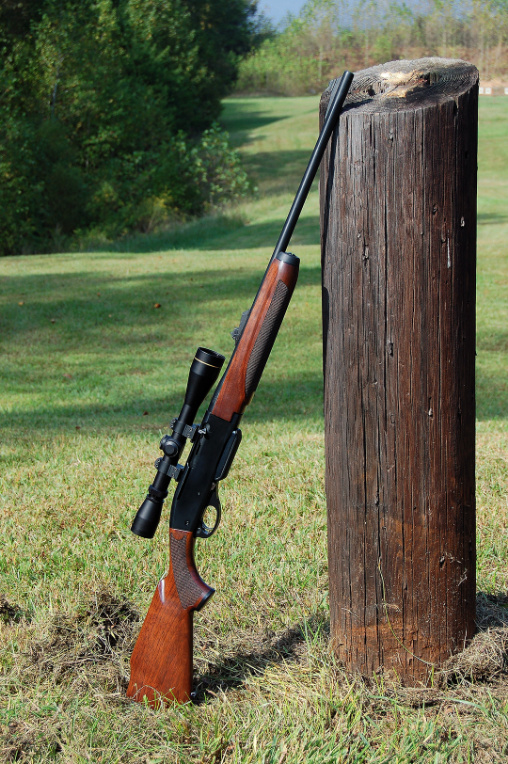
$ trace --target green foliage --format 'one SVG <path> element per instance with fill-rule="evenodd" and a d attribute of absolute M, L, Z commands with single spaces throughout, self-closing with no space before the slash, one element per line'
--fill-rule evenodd
<path fill-rule="evenodd" d="M 230 147 L 227 134 L 215 123 L 210 129 L 204 132 L 199 144 L 193 147 L 190 151 L 180 154 L 187 167 L 186 175 L 196 194 L 195 206 L 190 208 L 189 212 L 195 212 L 199 209 L 210 206 L 221 207 L 226 201 L 238 199 L 246 194 L 249 187 L 246 173 L 241 169 L 240 158 L 239 154 Z"/>
<path fill-rule="evenodd" d="M 466 58 L 477 65 L 483 78 L 508 75 L 508 3 L 504 0 L 473 0 L 467 6 L 454 0 L 432 0 L 425 12 L 411 7 L 403 0 L 307 0 L 298 16 L 289 16 L 282 32 L 272 37 L 244 59 L 240 65 L 237 87 L 242 93 L 270 92 L 291 95 L 322 91 L 330 79 L 341 74 L 345 67 L 353 71 L 390 60 L 437 56 Z"/>
<path fill-rule="evenodd" d="M 53 120 L 42 122 L 35 135 L 36 152 L 34 170 L 35 176 L 41 178 L 40 186 L 43 193 L 38 200 L 38 212 L 44 229 L 55 230 L 59 229 L 63 234 L 70 234 L 82 221 L 88 198 L 88 187 L 82 169 L 78 166 L 77 153 L 69 140 L 61 123 Z"/>
<path fill-rule="evenodd" d="M 243 60 L 240 66 L 237 87 L 240 92 L 266 92 L 275 94 L 296 95 L 310 90 L 316 83 L 318 72 L 318 64 L 312 56 L 295 55 L 296 51 L 293 45 L 293 38 L 282 35 L 274 39 L 267 39 L 258 49 Z"/>
<path fill-rule="evenodd" d="M 3 252 L 15 251 L 23 248 L 24 242 L 33 238 L 36 233 L 36 226 L 30 214 L 41 190 L 40 184 L 33 181 L 34 158 L 32 148 L 34 140 L 34 131 L 26 121 L 7 120 L 4 116 L 2 127 L 2 141 L 0 141 L 0 207 L 2 211 L 0 218 L 0 236 Z M 32 176 L 32 183 L 27 182 Z"/>
<path fill-rule="evenodd" d="M 219 207 L 226 201 L 234 201 L 245 195 L 249 189 L 247 177 L 241 166 L 239 155 L 229 144 L 228 136 L 216 123 L 209 130 L 205 130 L 199 139 L 189 139 L 182 130 L 161 145 L 157 151 L 135 152 L 120 162 L 113 159 L 105 167 L 105 171 L 89 203 L 90 218 L 96 222 L 96 227 L 111 237 L 116 237 L 130 230 L 149 231 L 175 216 L 196 215 L 207 211 L 212 207 Z"/>
<path fill-rule="evenodd" d="M 69 235 L 78 228 L 97 227 L 116 235 L 132 228 L 143 228 L 150 199 L 174 214 L 198 214 L 226 197 L 235 198 L 246 185 L 238 162 L 214 127 L 200 138 L 220 113 L 220 100 L 234 83 L 238 58 L 247 51 L 255 35 L 252 19 L 256 6 L 249 0 L 224 0 L 220 4 L 187 0 L 48 0 L 38 3 L 9 0 L 0 11 L 0 80 L 3 96 L 0 111 L 0 203 L 6 214 L 0 225 L 3 254 L 46 247 L 55 233 Z M 212 134 L 224 166 L 224 190 L 216 188 L 222 179 L 210 160 Z"/>

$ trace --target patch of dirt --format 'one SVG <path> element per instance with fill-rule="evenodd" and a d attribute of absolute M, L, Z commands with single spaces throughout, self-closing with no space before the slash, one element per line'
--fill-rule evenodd
<path fill-rule="evenodd" d="M 487 628 L 489 629 L 478 633 L 467 647 L 460 653 L 449 659 L 445 665 L 440 675 L 441 683 L 445 686 L 453 685 L 463 681 L 490 683 L 497 682 L 504 674 L 504 682 L 508 677 L 508 627 Z"/>
<path fill-rule="evenodd" d="M 125 689 L 128 682 L 125 669 L 125 657 L 131 653 L 137 628 L 139 617 L 137 612 L 130 602 L 117 598 L 105 589 L 96 593 L 90 601 L 80 608 L 77 614 L 56 614 L 48 621 L 46 633 L 43 637 L 32 642 L 28 651 L 29 665 L 39 674 L 51 673 L 53 681 L 59 682 L 70 675 L 80 676 L 86 683 L 93 674 L 102 673 L 102 684 L 113 690 Z M 86 677 L 83 677 L 83 670 L 86 666 Z"/>
<path fill-rule="evenodd" d="M 132 625 L 138 622 L 139 615 L 130 602 L 117 599 L 105 590 L 98 593 L 85 611 L 85 619 L 95 629 L 97 634 L 96 645 L 97 649 L 108 655 L 114 647 L 132 636 Z"/>
<path fill-rule="evenodd" d="M 476 682 L 500 685 L 498 683 L 508 684 L 508 597 L 505 593 L 491 594 L 481 592 L 477 594 L 476 613 L 476 620 L 479 631 L 463 651 L 453 656 L 447 661 L 439 675 L 438 680 L 441 686 L 452 686 L 462 682 Z"/>
<path fill-rule="evenodd" d="M 8 763 L 13 762 L 36 761 L 48 754 L 52 757 L 61 752 L 62 748 L 57 734 L 42 735 L 36 733 L 33 727 L 24 722 L 11 721 L 3 731 L 0 744 L 0 761 Z"/>
<path fill-rule="evenodd" d="M 0 594 L 0 621 L 7 625 L 11 625 L 20 621 L 25 617 L 24 611 L 16 604 L 11 603 L 4 596 Z"/>

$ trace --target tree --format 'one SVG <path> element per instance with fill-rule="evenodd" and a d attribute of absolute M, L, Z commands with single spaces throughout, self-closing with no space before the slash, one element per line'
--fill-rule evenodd
<path fill-rule="evenodd" d="M 3 97 L 0 107 L 0 205 L 7 210 L 0 232 L 10 250 L 28 240 L 37 248 L 55 229 L 66 234 L 89 225 L 108 226 L 113 233 L 138 225 L 140 215 L 146 216 L 147 198 L 181 211 L 196 211 L 206 203 L 205 187 L 210 185 L 191 176 L 201 172 L 193 147 L 220 112 L 220 100 L 233 85 L 239 56 L 247 50 L 255 33 L 252 21 L 257 6 L 250 0 L 223 0 L 215 3 L 184 0 L 7 0 L 1 9 L 0 70 Z M 219 155 L 225 157 L 223 143 L 217 142 Z M 205 156 L 211 142 L 202 143 Z M 182 153 L 194 158 L 186 163 Z"/>

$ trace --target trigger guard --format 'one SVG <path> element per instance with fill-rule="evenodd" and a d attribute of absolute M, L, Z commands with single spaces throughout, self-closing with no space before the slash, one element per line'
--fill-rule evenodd
<path fill-rule="evenodd" d="M 221 505 L 216 487 L 212 492 L 204 511 L 210 506 L 214 508 L 216 512 L 215 524 L 211 527 L 206 525 L 201 518 L 201 523 L 195 533 L 195 537 L 207 538 L 211 537 L 215 532 L 221 520 Z"/>

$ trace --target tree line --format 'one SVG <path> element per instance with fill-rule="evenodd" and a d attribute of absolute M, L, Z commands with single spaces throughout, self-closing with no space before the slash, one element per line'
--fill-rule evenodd
<path fill-rule="evenodd" d="M 221 100 L 234 86 L 239 60 L 255 45 L 258 35 L 255 1 L 251 0 L 3 0 L 0 10 L 0 252 L 5 253 L 44 251 L 72 235 L 93 232 L 111 238 L 133 230 L 149 230 L 157 220 L 193 214 L 245 193 L 248 185 L 236 154 L 216 122 Z"/>
<path fill-rule="evenodd" d="M 2 0 L 0 11 L 0 254 L 47 251 L 96 238 L 110 240 L 132 231 L 150 231 L 156 226 L 203 212 L 248 193 L 249 184 L 238 157 L 217 122 L 221 99 L 236 87 L 238 92 L 294 95 L 321 91 L 330 79 L 346 68 L 356 70 L 389 60 L 435 55 L 465 58 L 477 64 L 482 79 L 506 75 L 508 57 L 508 0 L 408 0 L 421 5 L 409 6 L 405 0 L 307 0 L 298 16 L 288 16 L 282 29 L 276 31 L 257 9 L 257 0 Z"/>
<path fill-rule="evenodd" d="M 264 92 L 287 95 L 295 95 L 321 91 L 329 80 L 347 68 L 354 71 L 395 59 L 413 59 L 428 56 L 437 56 L 466 59 L 478 67 L 481 79 L 508 78 L 508 0 L 423 0 L 416 2 L 401 0 L 308 0 L 298 15 L 288 16 L 281 32 L 274 33 L 244 59 L 240 67 L 237 88 L 239 92 Z"/>

